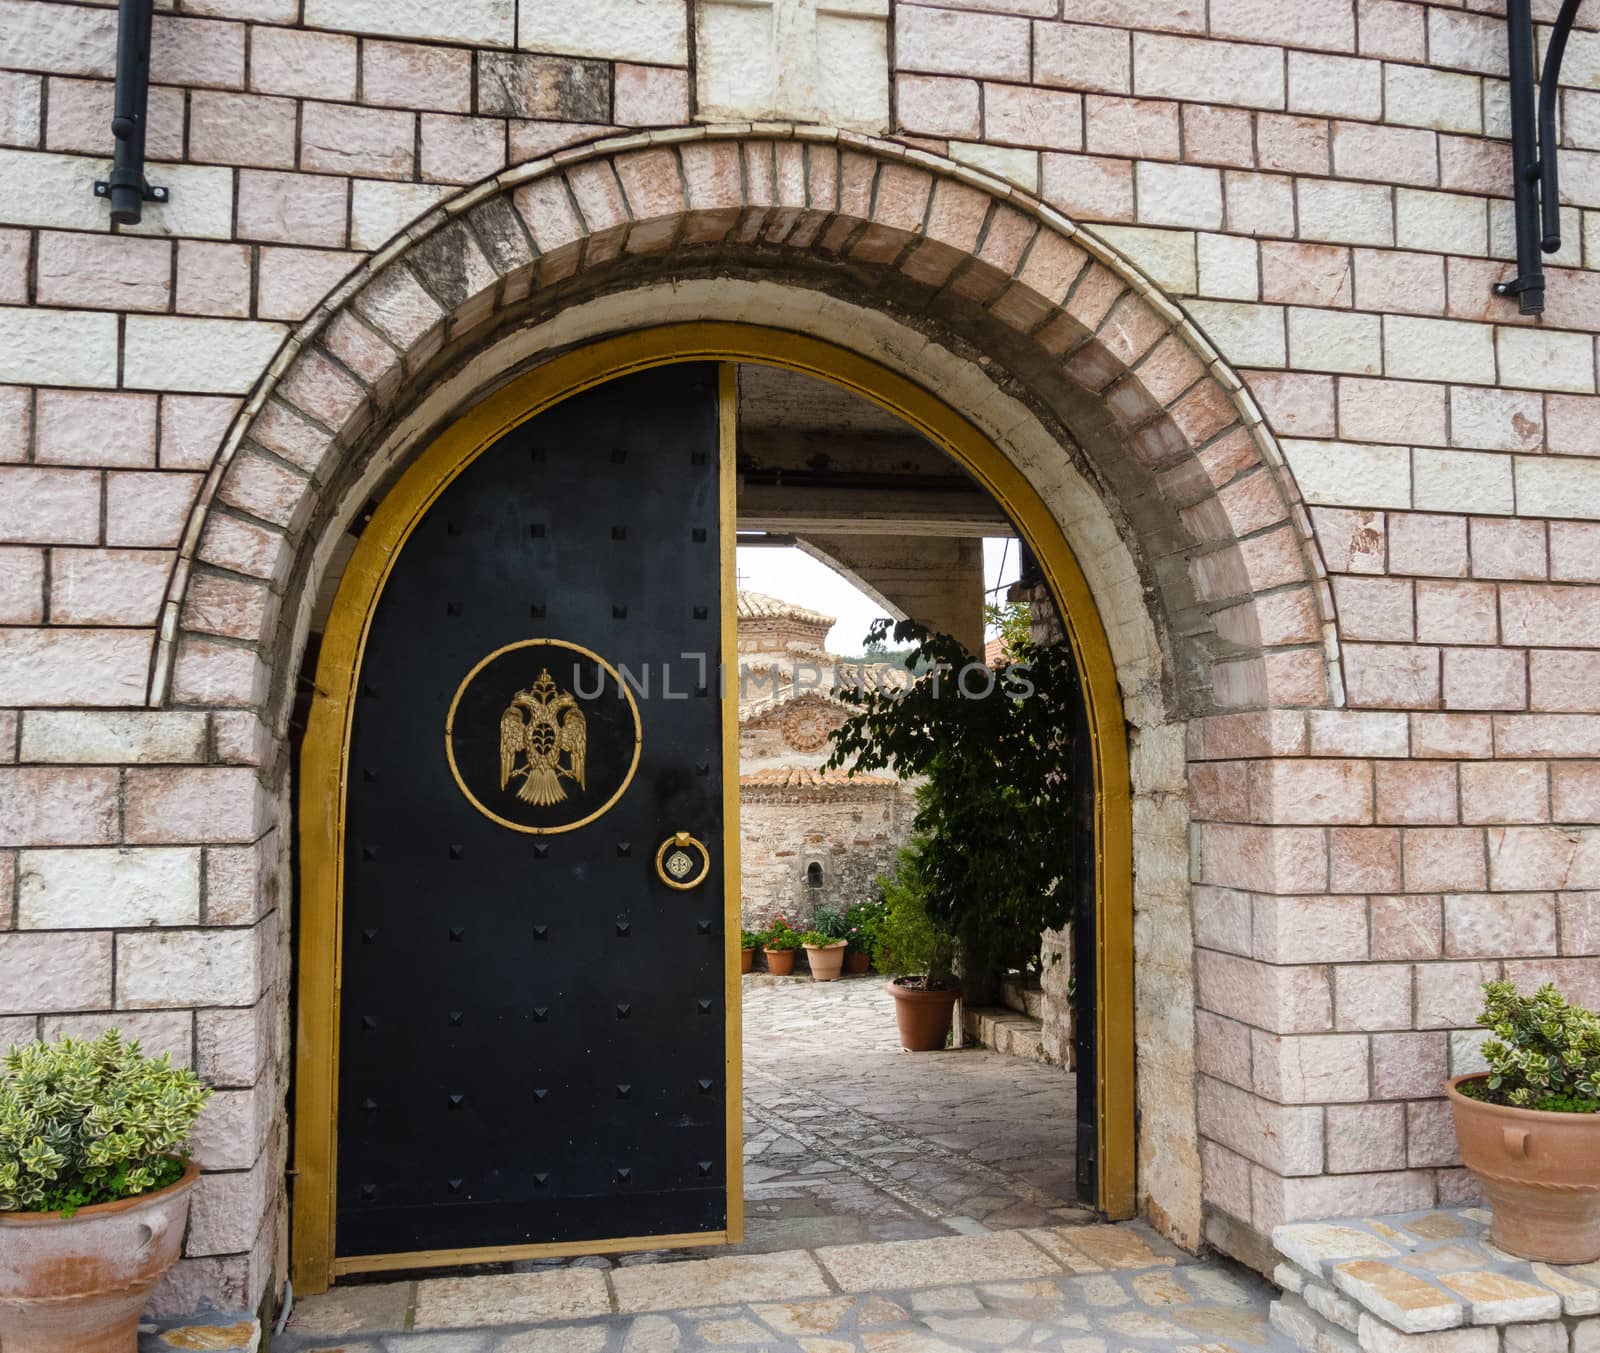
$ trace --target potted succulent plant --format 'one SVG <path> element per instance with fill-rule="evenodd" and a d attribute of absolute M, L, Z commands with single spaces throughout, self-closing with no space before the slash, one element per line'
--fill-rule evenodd
<path fill-rule="evenodd" d="M 881 972 L 894 974 L 888 988 L 894 997 L 901 1046 L 910 1051 L 933 1051 L 946 1047 L 960 986 L 954 974 L 957 946 L 955 935 L 930 914 L 922 843 L 915 837 L 911 846 L 900 852 L 894 876 L 880 880 L 886 901 L 886 914 L 880 925 L 872 960 Z"/>
<path fill-rule="evenodd" d="M 1485 983 L 1486 1005 L 1477 1022 L 1493 1031 L 1481 1048 L 1489 1071 L 1452 1078 L 1447 1085 L 1462 1161 L 1481 1184 L 1492 1208 L 1491 1238 L 1499 1248 L 1519 1257 L 1559 1264 L 1587 1263 L 1600 1258 L 1600 1015 L 1568 1003 L 1552 985 L 1544 984 L 1532 997 L 1520 995 L 1509 980 Z"/>
<path fill-rule="evenodd" d="M 740 970 L 741 974 L 747 974 L 753 971 L 755 953 L 762 943 L 762 936 L 757 932 L 741 930 L 741 961 Z"/>
<path fill-rule="evenodd" d="M 792 928 L 781 914 L 775 920 L 773 926 L 762 936 L 762 947 L 765 952 L 768 970 L 773 976 L 792 976 L 797 951 L 802 945 L 801 935 Z"/>
<path fill-rule="evenodd" d="M 853 904 L 845 913 L 845 936 L 847 943 L 845 971 L 853 975 L 865 974 L 870 968 L 873 948 L 887 907 L 880 894 L 869 901 Z"/>
<path fill-rule="evenodd" d="M 813 915 L 811 930 L 802 936 L 812 977 L 816 981 L 829 981 L 838 979 L 842 971 L 847 944 L 845 919 L 842 913 L 834 909 L 820 908 Z"/>
<path fill-rule="evenodd" d="M 9 1353 L 135 1353 L 139 1317 L 150 1292 L 178 1258 L 198 1169 L 187 1157 L 186 1139 L 211 1093 L 190 1071 L 172 1067 L 168 1054 L 151 1059 L 113 1029 L 94 1041 L 35 1042 L 9 1051 L 0 1063 L 0 1345 Z"/>

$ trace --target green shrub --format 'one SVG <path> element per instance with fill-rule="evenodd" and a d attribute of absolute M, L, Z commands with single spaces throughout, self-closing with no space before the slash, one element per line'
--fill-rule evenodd
<path fill-rule="evenodd" d="M 900 850 L 894 874 L 879 879 L 885 899 L 885 914 L 879 925 L 872 956 L 876 968 L 887 975 L 922 977 L 928 987 L 945 986 L 953 981 L 957 944 L 954 933 L 933 915 L 929 906 L 929 885 L 926 873 L 926 842 L 914 836 L 910 847 Z"/>
<path fill-rule="evenodd" d="M 54 1044 L 36 1042 L 11 1049 L 0 1064 L 0 1211 L 73 1213 L 78 1208 L 132 1197 L 171 1185 L 182 1175 L 187 1138 L 212 1092 L 189 1071 L 172 1067 L 168 1053 L 152 1059 L 142 1055 L 137 1042 L 125 1042 L 114 1028 L 92 1042 L 65 1038 Z"/>
<path fill-rule="evenodd" d="M 1482 1084 L 1488 1101 L 1523 1108 L 1570 1112 L 1600 1112 L 1600 1015 L 1569 1003 L 1552 984 L 1544 984 L 1531 996 L 1522 996 L 1510 980 L 1485 983 L 1486 1005 L 1476 1021 L 1493 1032 L 1481 1048 L 1490 1072 Z"/>
<path fill-rule="evenodd" d="M 872 953 L 876 945 L 879 930 L 887 911 L 887 905 L 883 898 L 880 879 L 878 895 L 869 901 L 853 904 L 845 913 L 845 935 L 852 953 Z"/>
<path fill-rule="evenodd" d="M 834 908 L 818 908 L 812 918 L 811 929 L 828 937 L 830 941 L 847 938 L 848 929 L 844 913 Z"/>
<path fill-rule="evenodd" d="M 746 950 L 760 947 L 763 937 L 761 933 L 745 930 L 741 930 L 741 948 Z"/>
<path fill-rule="evenodd" d="M 814 929 L 801 933 L 800 938 L 802 945 L 814 947 L 823 947 L 837 942 L 836 938 L 819 930 Z"/>

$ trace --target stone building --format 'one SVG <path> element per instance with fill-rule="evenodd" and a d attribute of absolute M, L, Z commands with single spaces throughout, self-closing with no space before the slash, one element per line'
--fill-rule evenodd
<path fill-rule="evenodd" d="M 741 909 L 744 929 L 765 930 L 779 913 L 800 930 L 820 907 L 840 911 L 874 896 L 878 877 L 892 870 L 898 850 L 908 842 L 915 805 L 911 789 L 890 774 L 847 774 L 822 770 L 832 751 L 830 737 L 854 708 L 832 694 L 833 681 L 894 680 L 898 669 L 844 664 L 825 647 L 835 617 L 743 589 L 737 596 L 740 697 L 740 763 Z"/>
<path fill-rule="evenodd" d="M 303 700 L 320 699 L 312 616 L 395 479 L 438 434 L 515 376 L 614 338 L 659 355 L 666 324 L 696 324 L 696 353 L 801 368 L 896 409 L 953 456 L 1044 560 L 1090 689 L 1105 871 L 1094 894 L 1102 969 L 1100 1206 L 1264 1263 L 1262 1237 L 1281 1221 L 1421 1208 L 1470 1196 L 1440 1085 L 1474 1063 L 1480 982 L 1500 975 L 1600 1004 L 1600 10 L 1583 5 L 1562 78 L 1562 234 L 1541 316 L 1495 289 L 1516 277 L 1505 18 L 1462 0 L 854 0 L 846 6 L 701 0 L 188 0 L 155 16 L 147 176 L 170 195 L 116 231 L 92 185 L 108 173 L 116 7 L 2 0 L 0 96 L 0 1042 L 119 1024 L 214 1083 L 186 1252 L 158 1306 L 257 1308 L 294 1265 L 327 1280 L 331 1255 L 291 1248 L 289 1224 L 319 1205 L 284 1105 L 330 1104 L 330 1062 L 294 1042 L 291 993 L 332 989 L 330 948 L 305 939 L 307 885 L 290 844 L 330 807 L 295 807 Z M 789 526 L 750 506 L 758 530 L 871 528 L 884 567 L 924 540 L 956 566 L 972 534 L 909 458 L 916 511 L 887 515 L 863 471 L 849 513 L 801 477 Z M 1560 6 L 1533 0 L 1544 33 Z"/>

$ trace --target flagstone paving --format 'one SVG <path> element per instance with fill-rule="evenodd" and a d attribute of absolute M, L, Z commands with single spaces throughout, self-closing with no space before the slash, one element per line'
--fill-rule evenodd
<path fill-rule="evenodd" d="M 1138 1223 L 1118 1226 L 1061 1227 L 618 1267 L 362 1285 L 302 1304 L 285 1335 L 273 1339 L 274 1353 L 663 1353 L 720 1350 L 772 1353 L 944 1353 L 956 1350 L 1052 1350 L 1069 1353 L 1284 1353 L 1293 1346 L 1267 1324 L 1271 1289 L 1257 1277 L 1217 1260 L 1199 1261 L 1176 1250 Z"/>
<path fill-rule="evenodd" d="M 1289 1347 L 1266 1323 L 1271 1290 L 1259 1278 L 1215 1261 L 1197 1262 L 1140 1225 L 1102 1226 L 1073 1202 L 1075 1080 L 1061 1069 L 976 1048 L 912 1055 L 898 1049 L 891 999 L 878 977 L 820 984 L 754 975 L 745 981 L 747 1240 L 738 1247 L 517 1263 L 450 1276 L 350 1283 L 299 1304 L 274 1353 L 669 1353 L 674 1350 L 772 1350 L 776 1353 L 940 1353 L 944 1350 L 1046 1349 L 1064 1353 L 1265 1353 Z"/>

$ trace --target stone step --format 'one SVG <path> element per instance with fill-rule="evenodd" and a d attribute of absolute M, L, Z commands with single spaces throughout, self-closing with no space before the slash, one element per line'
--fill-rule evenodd
<path fill-rule="evenodd" d="M 1279 1225 L 1272 1234 L 1281 1261 L 1273 1276 L 1284 1292 L 1271 1306 L 1271 1326 L 1304 1353 L 1461 1353 L 1480 1348 L 1549 1353 L 1600 1347 L 1600 1275 L 1592 1264 L 1564 1268 L 1514 1259 L 1489 1242 L 1485 1209 L 1458 1206 L 1382 1217 L 1356 1217 Z"/>
<path fill-rule="evenodd" d="M 1006 1007 L 964 1007 L 964 1030 L 968 1040 L 1003 1054 L 1024 1057 L 1041 1062 L 1048 1061 L 1044 1053 L 1041 1021 Z"/>
<path fill-rule="evenodd" d="M 1004 1006 L 1020 1014 L 1036 1019 L 1042 1019 L 1043 993 L 1039 987 L 1031 982 L 1008 980 L 1001 983 L 1001 999 Z"/>

